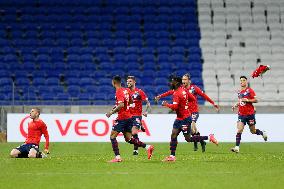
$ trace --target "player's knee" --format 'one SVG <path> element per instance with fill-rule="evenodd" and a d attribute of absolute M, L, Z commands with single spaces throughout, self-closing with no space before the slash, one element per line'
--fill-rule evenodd
<path fill-rule="evenodd" d="M 15 158 L 19 155 L 18 154 L 16 150 L 14 148 L 12 151 L 11 149 L 10 156 L 10 157 Z"/>
<path fill-rule="evenodd" d="M 187 142 L 191 142 L 190 139 L 190 137 L 188 136 L 186 136 L 185 139 Z"/>
<path fill-rule="evenodd" d="M 256 131 L 255 129 L 251 129 L 250 131 L 253 135 L 254 133 L 255 135 Z"/>
<path fill-rule="evenodd" d="M 176 133 L 172 133 L 171 136 L 171 138 L 177 138 L 177 134 Z"/>
<path fill-rule="evenodd" d="M 28 158 L 36 158 L 37 151 L 35 149 L 32 149 L 29 151 Z"/>

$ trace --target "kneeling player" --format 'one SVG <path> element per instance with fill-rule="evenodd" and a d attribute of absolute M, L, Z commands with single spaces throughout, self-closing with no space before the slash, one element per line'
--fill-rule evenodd
<path fill-rule="evenodd" d="M 46 140 L 45 148 L 44 152 L 48 154 L 49 152 L 48 147 L 49 149 L 49 136 L 46 124 L 39 118 L 40 113 L 40 109 L 38 108 L 32 108 L 30 112 L 30 117 L 32 121 L 28 123 L 28 134 L 25 143 L 18 147 L 14 149 L 10 152 L 10 156 L 14 158 L 43 158 L 48 157 L 43 153 L 39 151 L 39 145 L 41 137 L 43 134 Z"/>

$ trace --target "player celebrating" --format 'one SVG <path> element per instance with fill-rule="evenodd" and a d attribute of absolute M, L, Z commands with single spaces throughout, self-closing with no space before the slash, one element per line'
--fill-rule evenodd
<path fill-rule="evenodd" d="M 109 118 L 112 114 L 118 112 L 118 116 L 113 126 L 110 136 L 110 138 L 115 156 L 115 158 L 108 162 L 114 163 L 121 162 L 122 160 L 120 156 L 118 145 L 116 138 L 120 132 L 122 132 L 124 136 L 126 142 L 133 144 L 139 147 L 142 147 L 146 149 L 148 154 L 148 159 L 151 159 L 153 152 L 154 148 L 155 147 L 151 145 L 147 145 L 139 140 L 132 137 L 132 132 L 133 127 L 132 116 L 129 109 L 130 101 L 133 101 L 132 100 L 129 94 L 130 94 L 130 90 L 121 86 L 121 77 L 117 76 L 114 76 L 112 80 L 112 84 L 113 86 L 116 90 L 116 106 L 109 112 L 105 115 Z"/>
<path fill-rule="evenodd" d="M 205 136 L 195 135 L 191 138 L 191 116 L 190 118 L 191 113 L 189 109 L 189 101 L 194 101 L 195 97 L 184 88 L 182 86 L 182 79 L 178 77 L 173 77 L 171 83 L 171 87 L 174 91 L 173 96 L 173 104 L 169 104 L 165 101 L 162 102 L 162 105 L 176 111 L 177 117 L 173 125 L 172 133 L 171 136 L 170 149 L 171 153 L 170 156 L 166 157 L 163 161 L 174 161 L 176 160 L 175 155 L 175 153 L 177 145 L 177 138 L 180 132 L 182 131 L 186 141 L 189 142 L 200 142 L 202 146 L 204 146 L 205 149 L 205 144 L 204 140 L 208 140 L 208 136 Z M 215 136 L 211 134 L 212 135 L 209 135 L 210 142 L 212 142 L 216 144 L 218 144 L 217 140 L 213 137 Z"/>
<path fill-rule="evenodd" d="M 146 109 L 144 113 L 143 112 L 143 116 L 147 117 L 148 111 L 150 111 L 151 108 L 150 103 L 144 91 L 138 88 L 136 88 L 136 81 L 134 76 L 128 76 L 127 79 L 127 86 L 130 90 L 130 95 L 132 98 L 133 102 L 130 107 L 130 113 L 132 114 L 133 126 L 133 130 L 132 128 L 133 133 L 132 133 L 134 138 L 136 139 L 140 139 L 138 137 L 138 133 L 141 128 L 142 131 L 146 131 L 145 130 L 142 125 L 142 104 L 145 100 L 146 104 Z M 138 155 L 138 146 L 134 145 L 133 155 Z"/>
<path fill-rule="evenodd" d="M 191 110 L 192 116 L 191 114 L 192 121 L 191 123 L 192 135 L 200 135 L 200 133 L 197 128 L 196 124 L 199 117 L 199 113 L 198 102 L 197 97 L 200 96 L 202 97 L 209 102 L 215 107 L 216 111 L 219 111 L 219 106 L 215 104 L 215 102 L 209 97 L 197 86 L 191 83 L 191 81 L 190 74 L 184 74 L 182 78 L 183 87 L 189 91 L 195 98 L 195 100 L 189 102 L 190 112 Z M 158 101 L 160 98 L 168 96 L 173 94 L 174 91 L 169 91 L 167 92 L 162 94 L 155 97 L 155 101 L 156 99 Z M 197 142 L 194 142 L 194 151 L 197 151 L 198 149 Z M 206 148 L 202 148 L 202 152 L 204 152 Z"/>
<path fill-rule="evenodd" d="M 46 141 L 45 146 L 44 152 L 48 154 L 49 152 L 49 136 L 46 124 L 39 118 L 40 113 L 40 109 L 38 108 L 32 108 L 30 112 L 30 117 L 32 121 L 28 123 L 28 132 L 27 137 L 25 143 L 15 149 L 14 149 L 10 152 L 10 156 L 14 158 L 43 158 L 47 157 L 44 153 L 40 152 L 39 151 L 39 146 L 40 140 L 42 135 L 44 135 Z"/>
<path fill-rule="evenodd" d="M 263 139 L 267 142 L 267 135 L 265 131 L 259 131 L 261 130 L 255 128 L 256 121 L 255 120 L 255 110 L 253 104 L 258 102 L 254 90 L 249 87 L 248 88 L 247 77 L 243 76 L 240 77 L 240 82 L 241 88 L 238 93 L 238 97 L 239 101 L 234 105 L 233 105 L 232 109 L 234 112 L 234 109 L 238 107 L 239 108 L 238 113 L 237 131 L 236 140 L 236 146 L 230 150 L 234 152 L 238 153 L 240 149 L 239 146 L 240 146 L 241 136 L 244 129 L 244 127 L 247 123 L 249 125 L 250 131 L 253 134 L 262 135 Z"/>

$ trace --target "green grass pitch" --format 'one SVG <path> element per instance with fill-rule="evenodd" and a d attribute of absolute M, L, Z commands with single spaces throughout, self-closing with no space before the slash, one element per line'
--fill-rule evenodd
<path fill-rule="evenodd" d="M 133 147 L 131 145 L 124 143 L 119 144 L 123 162 L 114 164 L 106 162 L 114 157 L 110 143 L 51 143 L 51 153 L 48 159 L 15 159 L 9 158 L 9 153 L 12 148 L 20 144 L 18 143 L 0 143 L 0 189 L 18 189 L 32 188 L 49 189 L 64 188 L 68 189 L 91 188 L 141 188 L 145 189 L 156 188 L 186 188 L 190 189 L 197 188 L 222 188 L 226 189 L 233 188 L 244 189 L 255 188 L 276 189 L 284 188 L 284 143 L 241 143 L 241 153 L 235 154 L 228 150 L 235 145 L 232 143 L 221 143 L 218 148 L 212 144 L 207 144 L 207 150 L 204 154 L 200 150 L 194 153 L 192 144 L 182 143 L 178 144 L 177 151 L 177 162 L 162 162 L 161 160 L 169 154 L 169 143 L 155 143 L 155 150 L 152 160 L 147 160 L 146 154 L 144 149 L 140 149 L 139 156 L 133 156 L 132 151 Z"/>

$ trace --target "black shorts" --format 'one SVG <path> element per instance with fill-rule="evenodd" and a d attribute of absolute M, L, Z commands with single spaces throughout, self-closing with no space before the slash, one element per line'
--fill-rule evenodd
<path fill-rule="evenodd" d="M 243 123 L 244 125 L 249 124 L 247 125 L 251 126 L 256 124 L 255 115 L 256 114 L 251 114 L 253 115 L 238 115 L 238 121 Z"/>
<path fill-rule="evenodd" d="M 130 132 L 131 134 L 132 130 L 133 124 L 132 118 L 128 118 L 130 119 L 120 120 L 115 120 L 114 124 L 112 128 L 113 131 L 122 132 L 122 133 L 126 132 Z"/>
<path fill-rule="evenodd" d="M 39 146 L 35 144 L 31 144 L 33 143 L 29 144 L 23 144 L 16 148 L 18 150 L 21 152 L 22 156 L 26 156 L 24 155 L 28 156 L 30 149 L 34 148 L 38 153 L 39 151 Z"/>
<path fill-rule="evenodd" d="M 199 112 L 193 112 L 191 116 L 192 120 L 192 122 L 195 122 L 195 124 L 198 120 L 199 116 Z"/>
<path fill-rule="evenodd" d="M 133 125 L 134 126 L 139 130 L 141 129 L 142 125 L 142 116 L 134 116 L 132 117 Z"/>
<path fill-rule="evenodd" d="M 178 120 L 176 119 L 173 125 L 173 127 L 174 129 L 178 129 L 183 132 L 184 135 L 191 134 L 191 117 L 187 117 L 189 118 L 186 118 L 182 120 Z"/>

